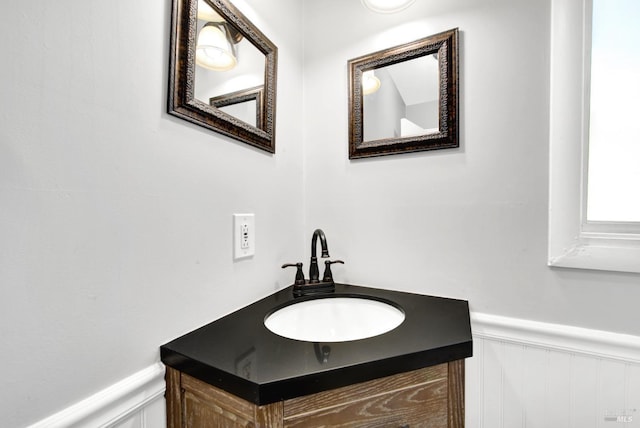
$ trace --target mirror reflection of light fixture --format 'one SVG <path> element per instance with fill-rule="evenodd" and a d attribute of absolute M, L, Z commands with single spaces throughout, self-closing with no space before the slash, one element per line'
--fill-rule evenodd
<path fill-rule="evenodd" d="M 363 5 L 374 12 L 381 13 L 393 13 L 398 12 L 407 8 L 413 4 L 416 0 L 361 0 Z"/>
<path fill-rule="evenodd" d="M 229 30 L 229 26 L 221 23 L 209 22 L 202 28 L 198 36 L 196 48 L 196 64 L 207 69 L 217 71 L 225 71 L 230 70 L 236 66 L 237 62 L 234 44 Z"/>
<path fill-rule="evenodd" d="M 363 71 L 362 78 L 362 89 L 363 95 L 371 94 L 375 92 L 380 88 L 381 84 L 380 80 L 374 75 L 374 70 Z"/>
<path fill-rule="evenodd" d="M 206 1 L 202 0 L 198 0 L 197 13 L 197 19 L 207 22 L 225 22 L 224 18 L 219 15 Z"/>

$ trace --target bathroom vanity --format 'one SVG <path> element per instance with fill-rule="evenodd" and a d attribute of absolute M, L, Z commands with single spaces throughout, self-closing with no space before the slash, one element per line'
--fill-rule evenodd
<path fill-rule="evenodd" d="M 464 427 L 464 358 L 472 356 L 472 342 L 467 301 L 340 284 L 336 284 L 334 292 L 322 295 L 295 297 L 289 287 L 166 344 L 161 347 L 161 359 L 166 366 L 168 427 L 208 427 L 381 426 Z M 270 331 L 265 325 L 265 319 L 279 309 L 300 302 L 317 299 L 330 299 L 336 297 L 362 298 L 391 304 L 401 309 L 405 316 L 400 325 L 385 333 L 363 339 L 338 342 L 315 342 L 285 338 Z"/>

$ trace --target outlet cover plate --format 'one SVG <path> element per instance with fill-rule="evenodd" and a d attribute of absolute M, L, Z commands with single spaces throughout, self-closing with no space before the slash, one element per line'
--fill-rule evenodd
<path fill-rule="evenodd" d="M 234 259 L 239 259 L 253 256 L 255 253 L 255 215 L 252 213 L 247 213 L 245 214 L 233 214 L 233 237 Z"/>

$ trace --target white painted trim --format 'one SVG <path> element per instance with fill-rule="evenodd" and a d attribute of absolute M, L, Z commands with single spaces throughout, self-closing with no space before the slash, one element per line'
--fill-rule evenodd
<path fill-rule="evenodd" d="M 164 376 L 165 368 L 160 362 L 138 372 L 87 398 L 55 414 L 30 426 L 29 428 L 59 428 L 68 427 L 80 423 L 84 426 L 99 427 L 112 427 L 132 415 L 138 412 L 144 407 L 164 394 L 165 388 Z"/>
<path fill-rule="evenodd" d="M 640 233 L 616 233 L 619 225 L 613 224 L 604 231 L 600 226 L 595 234 L 591 226 L 587 224 L 583 215 L 585 192 L 587 160 L 587 148 L 586 133 L 588 121 L 588 70 L 591 0 L 552 0 L 551 7 L 550 117 L 549 245 L 548 252 L 548 266 L 640 273 Z"/>
<path fill-rule="evenodd" d="M 640 336 L 636 336 L 570 326 L 500 316 L 480 313 L 471 313 L 473 337 L 520 344 L 552 350 L 622 361 L 630 363 L 640 364 Z"/>

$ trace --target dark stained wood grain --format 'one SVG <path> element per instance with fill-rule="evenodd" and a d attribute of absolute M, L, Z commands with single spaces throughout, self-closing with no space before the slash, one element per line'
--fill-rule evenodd
<path fill-rule="evenodd" d="M 465 371 L 464 360 L 458 360 L 448 363 L 448 410 L 449 428 L 464 428 L 465 424 Z"/>
<path fill-rule="evenodd" d="M 167 428 L 182 428 L 182 405 L 180 385 L 180 372 L 167 366 L 165 375 L 166 389 L 165 395 L 166 403 L 167 424 Z"/>

